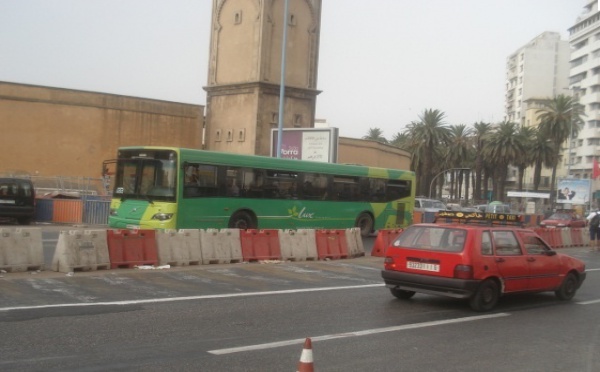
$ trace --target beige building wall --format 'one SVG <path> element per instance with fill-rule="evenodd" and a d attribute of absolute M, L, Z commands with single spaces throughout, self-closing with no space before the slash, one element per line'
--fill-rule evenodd
<path fill-rule="evenodd" d="M 410 170 L 411 154 L 408 152 L 399 148 L 374 141 L 344 137 L 340 137 L 338 145 L 338 163 L 343 164 L 357 164 L 378 167 L 406 170 Z"/>
<path fill-rule="evenodd" d="M 206 88 L 207 96 L 206 137 L 205 149 L 250 154 L 269 155 L 270 131 L 278 126 L 281 71 L 281 52 L 283 29 L 283 0 L 213 0 L 213 11 L 208 80 Z M 313 126 L 315 115 L 316 97 L 320 92 L 316 89 L 321 8 L 321 0 L 290 0 L 288 9 L 285 90 L 283 128 L 309 128 Z M 235 135 L 225 139 L 244 138 L 244 140 L 223 141 L 223 133 Z"/>
<path fill-rule="evenodd" d="M 200 148 L 202 143 L 203 110 L 202 106 L 74 90 L 0 82 L 0 173 L 23 173 L 46 176 L 101 177 L 102 161 L 115 158 L 118 146 L 152 145 Z"/>

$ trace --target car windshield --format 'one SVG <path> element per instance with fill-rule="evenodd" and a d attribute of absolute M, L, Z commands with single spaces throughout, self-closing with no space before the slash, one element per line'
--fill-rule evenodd
<path fill-rule="evenodd" d="M 572 215 L 565 213 L 555 213 L 552 215 L 547 219 L 554 220 L 567 220 L 572 218 Z"/>
<path fill-rule="evenodd" d="M 443 203 L 439 201 L 433 200 L 423 200 L 422 203 L 422 208 L 427 208 L 438 209 L 442 210 L 446 208 L 445 207 Z"/>
<path fill-rule="evenodd" d="M 427 226 L 411 226 L 402 233 L 392 245 L 399 247 L 450 252 L 461 252 L 463 249 L 466 235 L 466 231 L 462 229 Z"/>

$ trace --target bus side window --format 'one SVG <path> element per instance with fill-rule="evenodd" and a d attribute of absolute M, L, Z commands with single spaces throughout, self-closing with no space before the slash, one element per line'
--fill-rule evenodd
<path fill-rule="evenodd" d="M 375 202 L 381 202 L 385 200 L 385 180 L 381 179 L 370 179 L 370 201 Z"/>
<path fill-rule="evenodd" d="M 321 200 L 328 199 L 328 185 L 329 181 L 327 175 L 312 173 L 308 173 L 304 175 L 304 181 L 302 185 L 302 198 L 310 200 Z"/>

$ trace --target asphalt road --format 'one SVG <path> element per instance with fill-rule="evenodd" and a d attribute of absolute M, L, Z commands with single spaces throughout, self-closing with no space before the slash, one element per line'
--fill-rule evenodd
<path fill-rule="evenodd" d="M 503 297 L 496 311 L 482 314 L 472 312 L 465 301 L 418 294 L 409 301 L 396 300 L 382 284 L 380 274 L 383 258 L 369 256 L 345 260 L 188 266 L 161 270 L 124 269 L 77 272 L 72 276 L 53 272 L 7 273 L 0 280 L 0 370 L 36 371 L 41 370 L 86 371 L 110 370 L 247 371 L 295 371 L 306 336 L 312 338 L 315 371 L 600 371 L 600 325 L 597 320 L 600 303 L 600 253 L 572 248 L 565 251 L 588 262 L 588 278 L 572 302 L 558 302 L 552 293 Z M 44 233 L 45 245 L 50 246 L 54 235 Z"/>

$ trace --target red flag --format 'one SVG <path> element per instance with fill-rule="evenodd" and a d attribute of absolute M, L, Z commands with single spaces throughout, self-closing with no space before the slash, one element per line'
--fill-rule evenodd
<path fill-rule="evenodd" d="M 592 179 L 595 179 L 599 177 L 600 175 L 600 165 L 596 159 L 595 157 L 593 160 Z"/>

